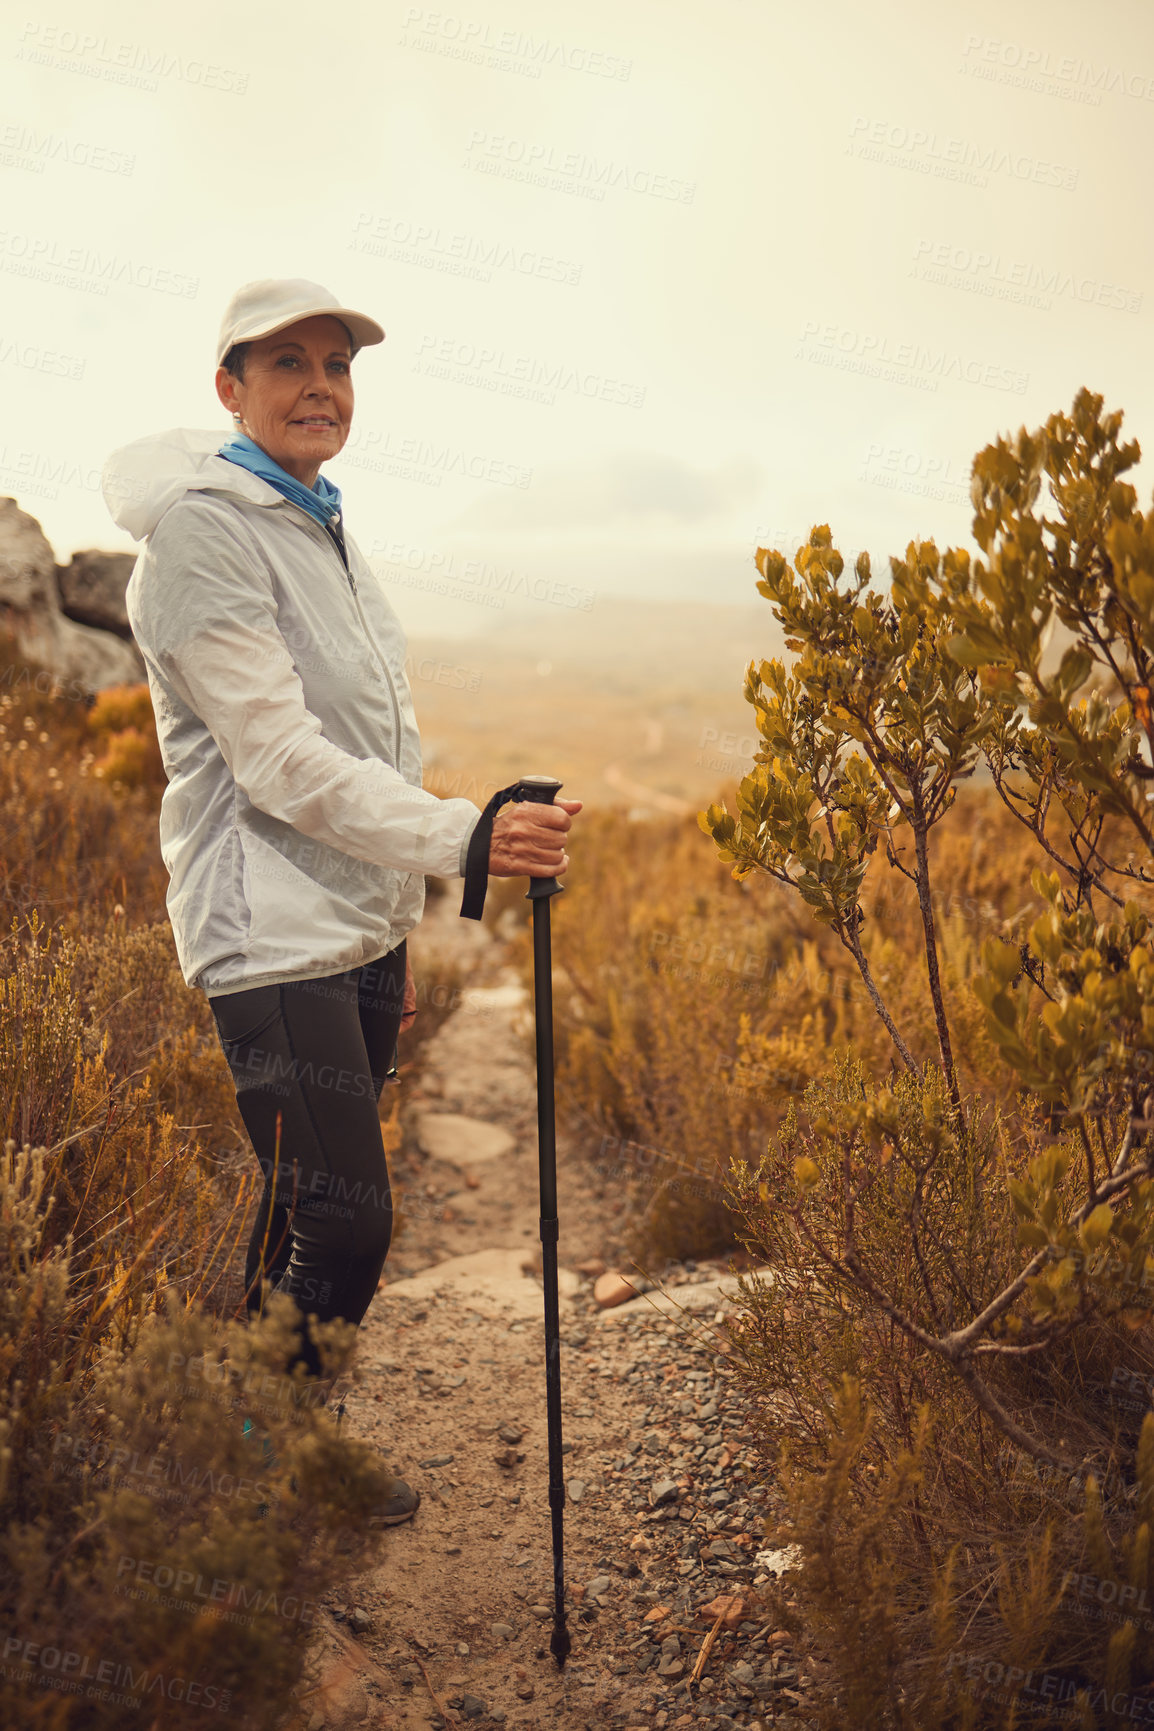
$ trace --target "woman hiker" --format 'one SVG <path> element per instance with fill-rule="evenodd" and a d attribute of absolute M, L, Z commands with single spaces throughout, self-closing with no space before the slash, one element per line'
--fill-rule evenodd
<path fill-rule="evenodd" d="M 114 454 L 105 471 L 105 495 L 116 522 L 144 544 L 127 589 L 129 620 L 145 661 L 167 781 L 160 814 L 161 853 L 170 876 L 167 904 L 184 979 L 206 991 L 236 1087 L 238 1106 L 266 1181 L 245 1264 L 249 1314 L 257 1314 L 267 1289 L 290 1294 L 300 1311 L 300 1343 L 293 1360 L 318 1378 L 322 1367 L 305 1319 L 361 1321 L 377 1288 L 390 1240 L 393 1213 L 377 1103 L 402 1029 L 417 1004 L 404 942 L 422 916 L 425 875 L 461 877 L 479 810 L 466 798 L 439 799 L 422 790 L 419 737 L 405 671 L 406 638 L 383 589 L 345 529 L 340 492 L 319 470 L 346 445 L 353 413 L 352 361 L 361 349 L 384 340 L 382 327 L 307 280 L 261 280 L 240 288 L 226 309 L 217 345 L 216 393 L 233 420 L 231 436 L 175 431 L 144 439 Z M 507 804 L 494 819 L 487 869 L 495 876 L 554 876 L 567 869 L 566 834 L 581 803 Z M 420 1495 L 396 1478 L 378 1518 L 392 1525 L 413 1515 Z"/>

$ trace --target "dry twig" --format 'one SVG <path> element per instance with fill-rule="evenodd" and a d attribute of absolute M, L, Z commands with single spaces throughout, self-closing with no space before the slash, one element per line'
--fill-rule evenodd
<path fill-rule="evenodd" d="M 726 1616 L 726 1611 L 724 1610 L 718 1614 L 712 1627 L 706 1635 L 689 1680 L 691 1684 L 698 1682 L 702 1674 L 705 1664 Z"/>

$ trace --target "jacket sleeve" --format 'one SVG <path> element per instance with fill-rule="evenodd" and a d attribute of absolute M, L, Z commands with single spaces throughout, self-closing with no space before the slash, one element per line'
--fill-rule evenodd
<path fill-rule="evenodd" d="M 276 599 L 270 573 L 259 565 L 241 539 L 209 511 L 187 512 L 178 505 L 168 512 L 151 539 L 135 593 L 132 626 L 142 650 L 170 691 L 193 711 L 210 733 L 235 781 L 254 806 L 309 837 L 359 859 L 396 870 L 450 877 L 459 876 L 467 839 L 480 814 L 470 800 L 441 799 L 407 783 L 399 772 L 379 758 L 360 759 L 323 737 L 321 720 L 308 710 L 292 656 L 278 628 Z"/>

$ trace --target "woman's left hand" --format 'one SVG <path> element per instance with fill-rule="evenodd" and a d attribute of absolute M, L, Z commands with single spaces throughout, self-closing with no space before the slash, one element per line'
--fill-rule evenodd
<path fill-rule="evenodd" d="M 412 1025 L 415 1020 L 417 1012 L 417 998 L 414 978 L 410 961 L 406 954 L 406 972 L 403 1001 L 403 1010 L 400 1025 L 400 1031 L 406 1031 Z"/>

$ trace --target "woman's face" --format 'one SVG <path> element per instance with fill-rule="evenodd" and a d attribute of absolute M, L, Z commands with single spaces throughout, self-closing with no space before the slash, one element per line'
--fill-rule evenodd
<path fill-rule="evenodd" d="M 251 342 L 245 359 L 243 383 L 221 367 L 215 379 L 219 398 L 231 414 L 238 411 L 242 419 L 236 425 L 288 473 L 307 487 L 313 487 L 321 465 L 341 451 L 349 435 L 354 401 L 349 334 L 341 321 L 324 314 L 303 319 L 268 337 Z"/>

